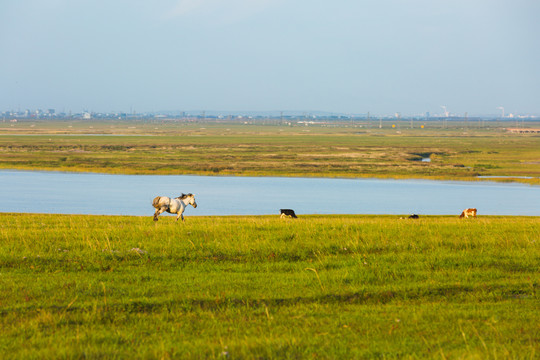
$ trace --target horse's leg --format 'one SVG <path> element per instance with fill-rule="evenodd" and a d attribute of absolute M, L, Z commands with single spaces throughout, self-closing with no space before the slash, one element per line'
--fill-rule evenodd
<path fill-rule="evenodd" d="M 185 221 L 184 217 L 183 216 L 183 212 L 178 212 L 178 214 L 176 220 L 177 222 L 179 218 L 181 218 L 183 222 L 184 221 Z"/>
<path fill-rule="evenodd" d="M 166 210 L 166 207 L 161 207 L 163 208 L 157 209 L 156 210 L 154 214 L 154 221 L 158 221 L 158 216 Z"/>
<path fill-rule="evenodd" d="M 184 215 L 181 215 L 184 213 L 181 208 L 180 208 L 176 214 L 176 221 L 178 221 L 178 219 L 182 218 L 182 221 L 184 221 Z"/>

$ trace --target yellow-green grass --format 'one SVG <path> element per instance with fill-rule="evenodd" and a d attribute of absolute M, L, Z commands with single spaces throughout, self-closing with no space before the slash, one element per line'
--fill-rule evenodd
<path fill-rule="evenodd" d="M 0 214 L 0 351 L 9 358 L 341 358 L 536 359 L 540 353 L 539 271 L 540 267 L 540 217 L 501 217 L 489 216 L 465 220 L 447 216 L 422 216 L 419 220 L 401 219 L 397 216 L 303 216 L 295 220 L 275 216 L 187 217 L 186 223 L 176 223 L 170 215 L 154 223 L 151 216 L 136 217 Z"/>
<path fill-rule="evenodd" d="M 0 168 L 7 169 L 85 171 L 124 174 L 190 174 L 215 175 L 357 177 L 407 178 L 478 180 L 478 176 L 511 176 L 512 181 L 540 184 L 540 136 L 512 134 L 507 133 L 501 128 L 465 130 L 461 127 L 429 129 L 412 128 L 398 131 L 386 128 L 342 126 L 336 127 L 292 127 L 272 125 L 159 123 L 159 124 L 115 122 L 65 123 L 45 123 L 30 125 L 26 123 L 16 124 L 18 132 L 14 135 L 10 123 L 0 123 Z M 98 134 L 93 136 L 83 135 L 90 131 Z M 421 162 L 429 156 L 431 162 Z"/>

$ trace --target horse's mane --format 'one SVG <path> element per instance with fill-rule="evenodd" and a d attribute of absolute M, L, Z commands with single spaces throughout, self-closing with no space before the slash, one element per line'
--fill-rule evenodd
<path fill-rule="evenodd" d="M 182 200 L 188 197 L 193 196 L 193 194 L 191 193 L 186 194 L 182 193 L 181 196 L 178 197 L 178 199 Z"/>

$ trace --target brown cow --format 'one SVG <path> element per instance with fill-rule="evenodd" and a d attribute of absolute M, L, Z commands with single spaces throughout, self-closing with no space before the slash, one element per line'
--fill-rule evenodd
<path fill-rule="evenodd" d="M 473 217 L 477 217 L 477 209 L 475 208 L 467 208 L 461 213 L 460 218 L 464 218 L 462 217 L 468 218 L 469 216 Z"/>

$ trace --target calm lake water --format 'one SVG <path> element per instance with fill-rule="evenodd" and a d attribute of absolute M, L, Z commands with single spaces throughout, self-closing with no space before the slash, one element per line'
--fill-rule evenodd
<path fill-rule="evenodd" d="M 82 173 L 0 170 L 0 212 L 87 214 L 120 215 L 152 215 L 154 210 L 150 203 L 156 195 L 175 197 L 190 192 L 196 194 L 197 209 L 188 206 L 185 216 L 204 215 L 250 215 L 279 214 L 279 208 L 292 208 L 299 214 L 430 214 L 434 215 L 459 214 L 466 207 L 477 207 L 479 215 L 540 215 L 540 187 L 514 183 L 437 181 L 419 180 L 343 179 L 313 178 L 239 177 L 172 175 L 114 175 Z"/>

